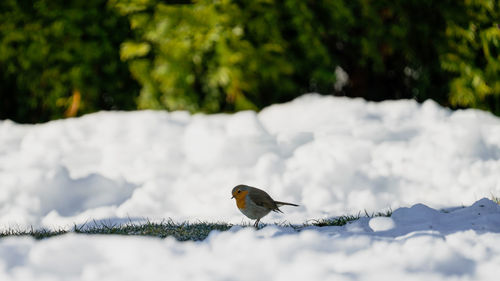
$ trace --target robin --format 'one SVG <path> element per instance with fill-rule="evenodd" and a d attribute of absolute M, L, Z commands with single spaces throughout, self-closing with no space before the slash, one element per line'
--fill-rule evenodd
<path fill-rule="evenodd" d="M 246 216 L 251 219 L 256 219 L 254 226 L 258 229 L 258 224 L 261 218 L 267 215 L 271 211 L 279 212 L 284 213 L 278 208 L 284 205 L 297 206 L 300 205 L 295 204 L 277 201 L 273 200 L 268 193 L 260 189 L 253 187 L 245 185 L 236 185 L 232 190 L 232 195 L 231 199 L 234 198 L 236 199 L 236 204 L 239 210 Z"/>

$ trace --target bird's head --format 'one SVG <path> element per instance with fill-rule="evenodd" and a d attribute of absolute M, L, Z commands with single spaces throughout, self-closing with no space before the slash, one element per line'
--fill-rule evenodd
<path fill-rule="evenodd" d="M 231 199 L 234 198 L 238 199 L 243 198 L 247 195 L 249 191 L 249 187 L 245 185 L 236 185 L 232 190 L 232 195 Z"/>

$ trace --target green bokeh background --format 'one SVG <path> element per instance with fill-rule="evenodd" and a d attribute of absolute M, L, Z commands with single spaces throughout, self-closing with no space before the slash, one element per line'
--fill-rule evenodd
<path fill-rule="evenodd" d="M 363 98 L 377 101 L 389 99 L 414 99 L 420 102 L 430 98 L 453 109 L 472 107 L 488 110 L 500 116 L 500 6 L 498 0 L 445 0 L 439 1 L 389 0 L 317 0 L 166 1 L 152 0 L 31 0 L 2 0 L 0 4 L 0 118 L 25 123 L 35 123 L 103 110 L 161 109 L 211 113 L 257 110 L 274 103 L 288 101 L 307 92 Z M 339 68 L 350 77 L 345 85 L 340 84 Z"/>

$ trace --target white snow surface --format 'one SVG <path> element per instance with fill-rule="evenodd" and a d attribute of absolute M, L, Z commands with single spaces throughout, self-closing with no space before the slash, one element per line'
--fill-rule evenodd
<path fill-rule="evenodd" d="M 488 113 L 477 110 L 450 111 L 429 100 L 422 104 L 406 100 L 375 103 L 362 100 L 308 94 L 288 103 L 270 106 L 259 113 L 250 112 L 210 115 L 157 111 L 103 112 L 35 125 L 20 125 L 7 120 L 0 122 L 0 228 L 62 228 L 95 220 L 128 221 L 171 219 L 175 221 L 250 222 L 237 209 L 230 193 L 235 185 L 242 183 L 265 189 L 275 200 L 297 203 L 300 207 L 282 206 L 283 214 L 273 213 L 262 219 L 263 223 L 284 222 L 299 223 L 348 214 L 394 210 L 392 217 L 364 218 L 341 227 L 308 227 L 299 231 L 290 228 L 271 225 L 257 231 L 251 228 L 234 227 L 226 232 L 213 232 L 204 242 L 179 242 L 171 238 L 164 239 L 116 236 L 66 235 L 39 241 L 28 238 L 0 238 L 0 280 L 376 280 L 496 280 L 500 266 L 500 207 L 488 198 L 500 195 L 500 119 Z"/>

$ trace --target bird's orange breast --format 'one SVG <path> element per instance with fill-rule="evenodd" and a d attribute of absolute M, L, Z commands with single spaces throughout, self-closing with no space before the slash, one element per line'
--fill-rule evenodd
<path fill-rule="evenodd" d="M 246 199 L 245 201 L 246 196 L 248 193 L 248 191 L 241 191 L 240 193 L 236 194 L 235 198 L 236 200 L 237 207 L 240 209 L 245 209 L 246 205 Z"/>

